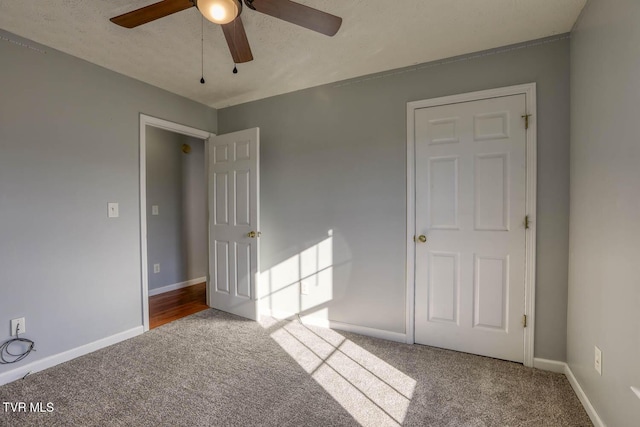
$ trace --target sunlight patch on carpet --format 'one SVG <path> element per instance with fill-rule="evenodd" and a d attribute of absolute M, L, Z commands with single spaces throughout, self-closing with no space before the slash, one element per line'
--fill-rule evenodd
<path fill-rule="evenodd" d="M 416 385 L 416 381 L 392 366 L 331 329 L 311 329 L 298 322 L 289 322 L 271 334 L 272 338 L 344 408 L 363 426 L 400 426 L 405 419 Z"/>

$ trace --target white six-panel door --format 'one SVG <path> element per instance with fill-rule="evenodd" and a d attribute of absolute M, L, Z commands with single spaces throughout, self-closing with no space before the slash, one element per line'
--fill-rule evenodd
<path fill-rule="evenodd" d="M 455 350 L 520 362 L 524 360 L 524 339 L 522 319 L 525 312 L 525 240 L 526 186 L 526 136 L 525 123 L 521 116 L 526 113 L 525 95 L 521 94 L 419 109 L 414 111 L 416 219 L 415 274 L 415 342 Z"/>
<path fill-rule="evenodd" d="M 259 269 L 258 245 L 259 231 L 259 128 L 254 128 L 211 138 L 209 150 L 209 243 L 209 265 L 210 271 L 209 306 L 254 320 L 258 319 L 257 291 L 257 280 Z"/>

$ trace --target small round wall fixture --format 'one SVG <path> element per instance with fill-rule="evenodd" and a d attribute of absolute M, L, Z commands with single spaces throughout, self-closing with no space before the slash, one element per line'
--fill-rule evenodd
<path fill-rule="evenodd" d="M 191 146 L 188 144 L 182 144 L 181 148 L 183 153 L 188 154 L 189 154 L 191 150 Z"/>
<path fill-rule="evenodd" d="M 197 8 L 205 18 L 214 23 L 223 25 L 231 22 L 237 18 L 240 14 L 242 9 L 242 3 L 238 0 L 197 0 Z"/>

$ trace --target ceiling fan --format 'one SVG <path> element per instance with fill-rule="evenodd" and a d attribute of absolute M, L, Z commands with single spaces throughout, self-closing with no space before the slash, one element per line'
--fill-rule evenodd
<path fill-rule="evenodd" d="M 126 28 L 133 28 L 195 6 L 207 20 L 221 25 L 233 59 L 235 63 L 242 63 L 254 60 L 240 15 L 243 7 L 242 0 L 165 0 L 109 19 L 114 23 Z M 329 36 L 334 36 L 342 24 L 342 18 L 324 12 L 289 0 L 243 0 L 248 8 L 265 14 Z"/>

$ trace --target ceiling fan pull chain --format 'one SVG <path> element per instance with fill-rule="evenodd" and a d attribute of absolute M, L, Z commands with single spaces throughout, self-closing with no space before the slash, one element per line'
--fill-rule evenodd
<path fill-rule="evenodd" d="M 201 19 L 201 59 L 202 57 L 201 66 L 201 77 L 200 82 L 201 84 L 205 84 L 204 73 L 204 16 L 202 16 Z"/>
<path fill-rule="evenodd" d="M 234 67 L 232 72 L 234 73 L 232 74 L 237 74 L 238 72 L 236 64 L 234 64 Z"/>

